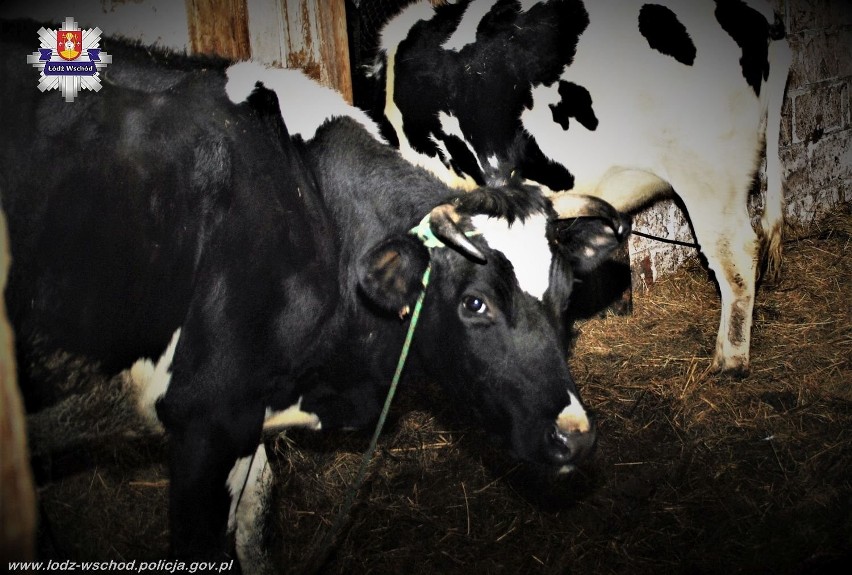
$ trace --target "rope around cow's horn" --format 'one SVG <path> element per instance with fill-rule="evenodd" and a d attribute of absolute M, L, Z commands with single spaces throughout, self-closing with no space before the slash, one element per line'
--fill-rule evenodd
<path fill-rule="evenodd" d="M 382 430 L 403 370 L 423 304 L 431 272 L 431 261 L 427 266 L 422 278 L 422 289 L 417 299 L 393 378 L 379 418 L 368 448 L 363 455 L 359 470 L 343 504 L 330 528 L 326 532 L 317 546 L 311 552 L 305 565 L 304 572 L 310 574 L 319 573 L 338 544 L 338 539 L 349 517 L 357 495 L 363 484 L 369 464 L 375 454 L 378 438 Z"/>

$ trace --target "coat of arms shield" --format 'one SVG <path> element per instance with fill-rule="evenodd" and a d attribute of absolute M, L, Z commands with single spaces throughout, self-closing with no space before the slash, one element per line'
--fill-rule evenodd
<path fill-rule="evenodd" d="M 82 30 L 59 30 L 57 33 L 57 51 L 60 57 L 70 61 L 75 59 L 81 54 L 82 48 Z"/>

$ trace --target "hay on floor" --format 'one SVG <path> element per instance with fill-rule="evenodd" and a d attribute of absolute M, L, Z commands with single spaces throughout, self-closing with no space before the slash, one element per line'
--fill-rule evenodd
<path fill-rule="evenodd" d="M 591 319 L 580 325 L 570 364 L 584 399 L 598 417 L 600 441 L 593 461 L 571 477 L 557 481 L 542 478 L 505 457 L 477 432 L 440 409 L 440 390 L 427 384 L 401 392 L 349 525 L 325 567 L 324 573 L 596 573 L 821 573 L 848 558 L 852 548 L 852 316 L 850 309 L 852 217 L 847 205 L 818 226 L 786 241 L 783 278 L 778 285 L 760 287 L 755 305 L 751 374 L 740 381 L 708 373 L 720 310 L 715 285 L 698 262 L 656 283 L 650 293 L 634 295 L 634 315 Z M 162 446 L 139 448 L 130 457 L 113 445 L 63 473 L 61 459 L 42 466 L 40 551 L 44 558 L 163 558 L 167 548 L 167 487 Z M 369 435 L 289 432 L 271 443 L 278 476 L 272 549 L 281 573 L 301 573 L 313 544 L 328 529 L 356 472 Z"/>

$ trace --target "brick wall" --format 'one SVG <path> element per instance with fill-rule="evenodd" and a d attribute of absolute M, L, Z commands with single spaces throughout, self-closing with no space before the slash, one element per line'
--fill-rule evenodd
<path fill-rule="evenodd" d="M 786 219 L 789 225 L 806 227 L 838 203 L 852 201 L 852 0 L 775 0 L 776 9 L 783 15 L 794 57 L 782 119 L 781 152 L 785 178 Z M 696 255 L 696 249 L 677 247 L 632 235 L 629 244 L 635 290 L 650 286 L 659 275 L 674 270 L 687 259 Z M 690 242 L 694 240 L 681 210 L 672 200 L 660 203 L 636 216 L 633 226 L 639 231 L 663 237 Z M 755 209 L 760 209 L 761 201 L 757 196 L 752 203 Z"/>
<path fill-rule="evenodd" d="M 837 203 L 852 200 L 852 49 L 852 3 L 848 0 L 788 0 L 786 4 L 786 19 L 794 60 L 789 82 L 782 127 L 782 155 L 787 181 L 786 197 L 788 222 L 807 225 Z"/>

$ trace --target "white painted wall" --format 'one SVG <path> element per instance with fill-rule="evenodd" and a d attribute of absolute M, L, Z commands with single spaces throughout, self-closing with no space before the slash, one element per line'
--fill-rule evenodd
<path fill-rule="evenodd" d="M 157 45 L 181 51 L 188 51 L 189 44 L 187 14 L 184 2 L 180 0 L 50 0 L 42 2 L 5 0 L 0 3 L 0 16 L 7 18 L 32 18 L 58 28 L 68 16 L 72 16 L 81 28 L 100 28 L 105 35 L 123 36 L 150 45 Z M 37 39 L 34 37 L 34 51 L 37 47 Z"/>

